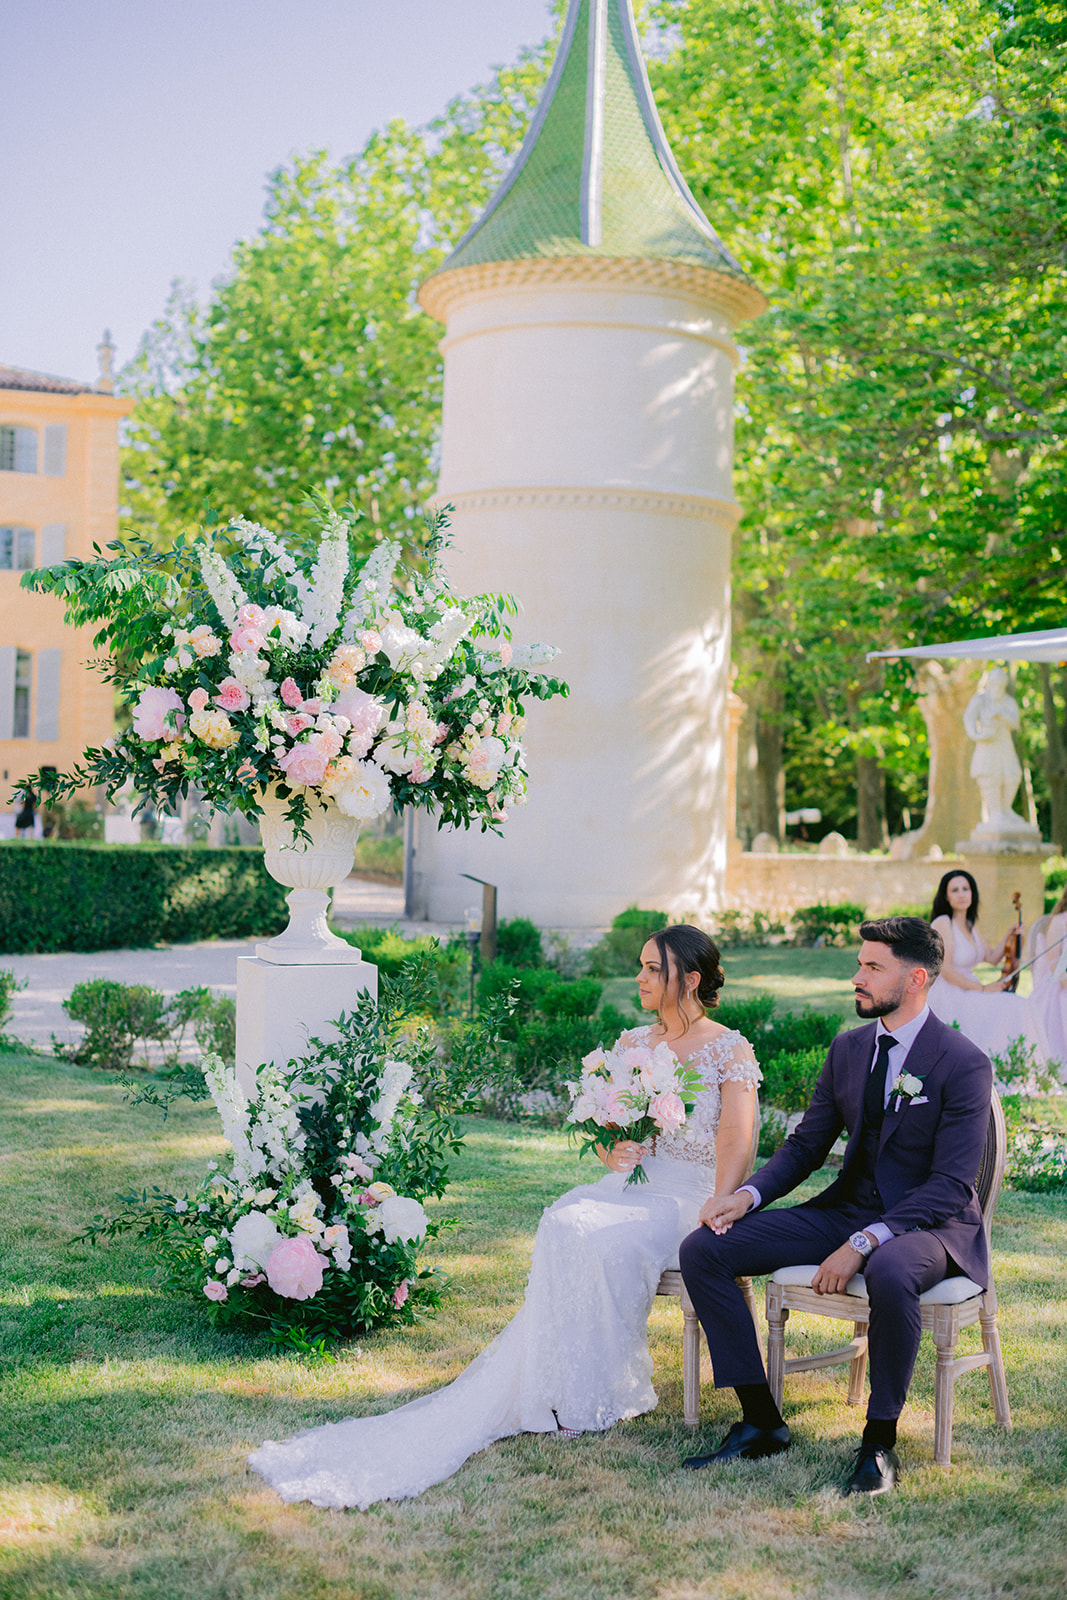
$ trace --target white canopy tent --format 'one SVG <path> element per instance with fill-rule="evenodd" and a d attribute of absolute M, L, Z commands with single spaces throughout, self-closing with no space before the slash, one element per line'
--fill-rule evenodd
<path fill-rule="evenodd" d="M 868 653 L 867 660 L 891 658 L 944 659 L 1061 663 L 1067 663 L 1067 628 L 1057 629 L 918 647 L 902 648 Z"/>

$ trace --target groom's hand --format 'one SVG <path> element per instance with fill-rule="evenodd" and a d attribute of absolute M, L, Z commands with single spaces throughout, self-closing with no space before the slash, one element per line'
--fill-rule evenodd
<path fill-rule="evenodd" d="M 841 1246 L 820 1265 L 812 1280 L 812 1288 L 819 1294 L 842 1293 L 865 1259 L 847 1243 Z"/>
<path fill-rule="evenodd" d="M 700 1210 L 698 1221 L 700 1225 L 707 1227 L 717 1234 L 723 1234 L 753 1206 L 753 1200 L 751 1194 L 744 1192 L 714 1197 L 706 1201 Z"/>

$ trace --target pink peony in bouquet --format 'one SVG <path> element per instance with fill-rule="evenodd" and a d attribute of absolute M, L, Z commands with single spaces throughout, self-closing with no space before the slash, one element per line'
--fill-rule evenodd
<path fill-rule="evenodd" d="M 581 1079 L 567 1085 L 573 1103 L 567 1120 L 584 1138 L 580 1155 L 599 1146 L 608 1149 L 626 1139 L 641 1144 L 656 1134 L 674 1131 L 684 1125 L 686 1112 L 704 1086 L 698 1072 L 678 1059 L 667 1045 L 626 1044 L 620 1039 L 608 1053 L 598 1047 L 583 1058 Z M 646 1182 L 648 1176 L 639 1162 L 628 1179 L 628 1184 Z"/>

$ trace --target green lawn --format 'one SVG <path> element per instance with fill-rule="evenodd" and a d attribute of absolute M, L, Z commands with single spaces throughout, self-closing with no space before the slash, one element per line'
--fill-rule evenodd
<path fill-rule="evenodd" d="M 694 1439 L 681 1423 L 679 1319 L 675 1303 L 659 1304 L 651 1320 L 660 1408 L 646 1418 L 573 1443 L 527 1436 L 493 1446 L 418 1500 L 351 1513 L 280 1504 L 242 1460 L 263 1438 L 397 1403 L 454 1376 L 519 1305 L 540 1208 L 584 1171 L 561 1134 L 473 1120 L 448 1203 L 462 1223 L 437 1249 L 454 1285 L 442 1315 L 421 1327 L 365 1340 L 332 1365 L 276 1355 L 260 1343 L 212 1332 L 186 1304 L 151 1287 L 136 1245 L 73 1246 L 71 1237 L 122 1185 L 192 1183 L 222 1146 L 210 1107 L 177 1107 L 166 1126 L 145 1108 L 131 1113 L 108 1077 L 49 1060 L 0 1056 L 0 1595 L 5 1600 L 611 1600 L 864 1600 L 868 1597 L 1051 1600 L 1067 1590 L 1067 1333 L 1067 1200 L 1005 1194 L 995 1235 L 1014 1433 L 994 1428 L 985 1375 L 971 1375 L 958 1386 L 954 1469 L 932 1466 L 932 1357 L 925 1347 L 901 1433 L 905 1476 L 899 1493 L 875 1502 L 840 1500 L 836 1489 L 859 1419 L 844 1403 L 843 1374 L 808 1374 L 787 1384 L 787 1410 L 797 1443 L 786 1459 L 711 1476 L 678 1470 Z M 734 1400 L 705 1387 L 706 1442 L 734 1418 Z"/>
<path fill-rule="evenodd" d="M 807 949 L 784 945 L 775 947 L 726 949 L 721 959 L 727 982 L 721 992 L 722 1000 L 747 998 L 756 992 L 769 992 L 775 995 L 780 1010 L 802 1010 L 806 1005 L 820 1011 L 839 1013 L 851 1020 L 855 1018 L 851 978 L 856 970 L 856 948 Z M 636 991 L 634 980 L 625 977 L 606 980 L 604 998 L 625 1010 Z"/>

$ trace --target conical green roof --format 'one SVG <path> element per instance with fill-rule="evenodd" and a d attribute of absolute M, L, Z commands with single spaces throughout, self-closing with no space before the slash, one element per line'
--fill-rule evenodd
<path fill-rule="evenodd" d="M 513 165 L 483 213 L 440 268 L 442 272 L 479 264 L 531 258 L 582 256 L 673 260 L 748 279 L 708 222 L 680 175 L 664 134 L 645 71 L 630 0 L 571 0 L 553 68 L 525 141 Z"/>

